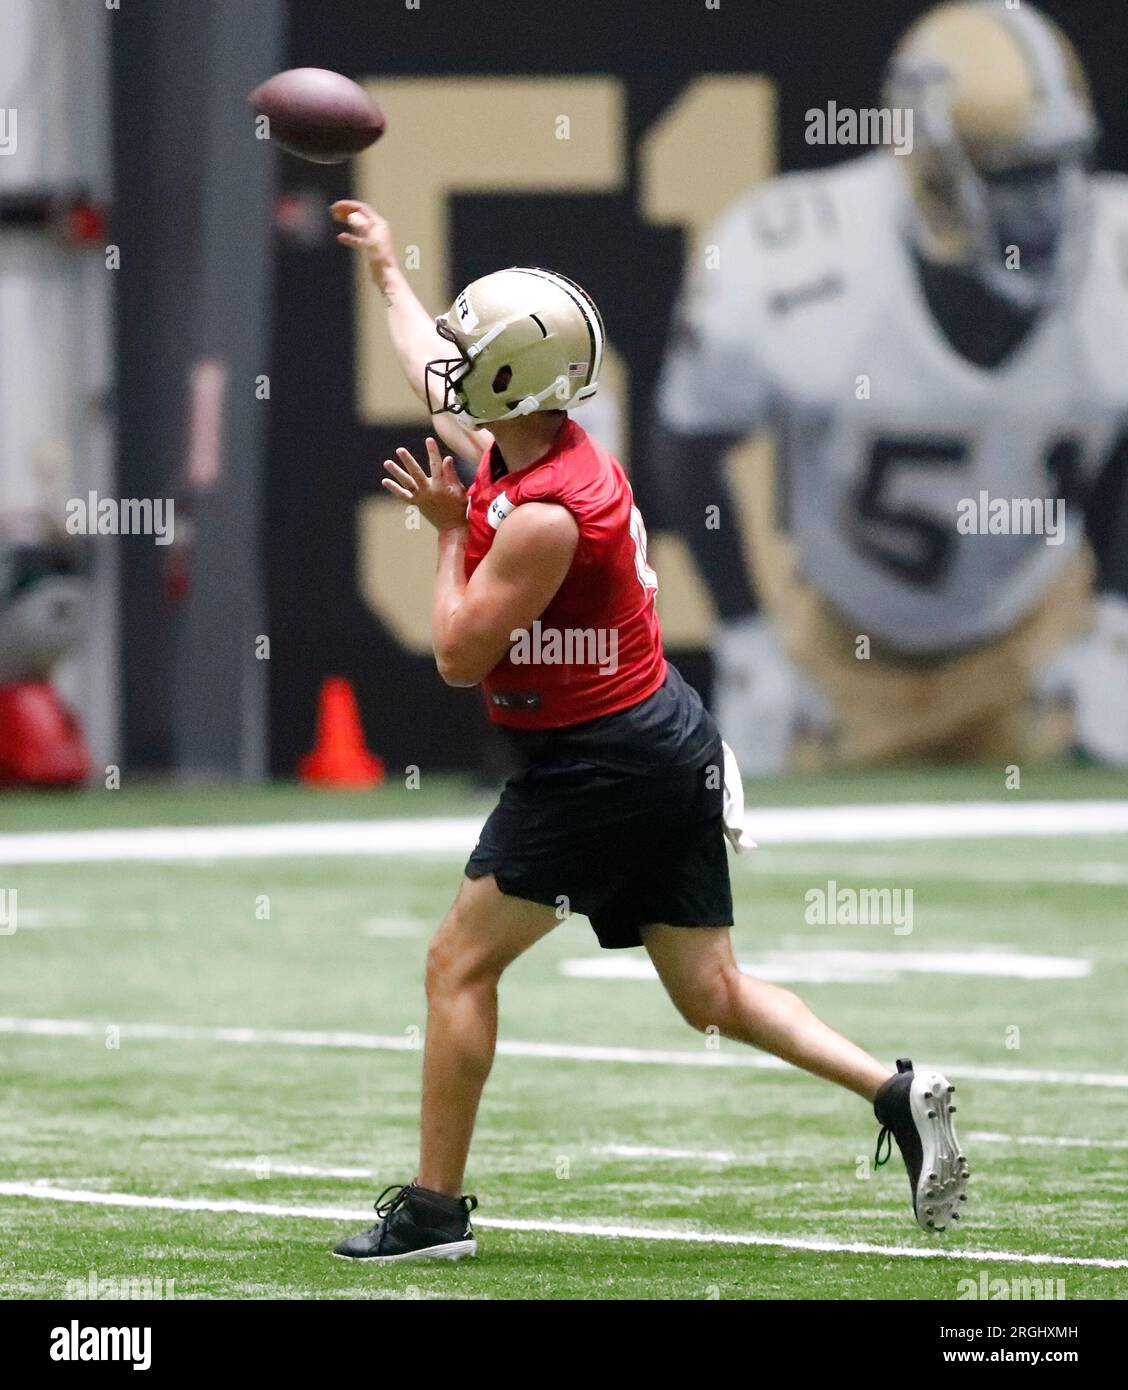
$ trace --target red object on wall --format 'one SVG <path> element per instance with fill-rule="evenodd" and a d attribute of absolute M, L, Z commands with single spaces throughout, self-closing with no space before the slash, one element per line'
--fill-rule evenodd
<path fill-rule="evenodd" d="M 69 207 L 65 215 L 64 228 L 66 239 L 74 245 L 104 248 L 108 239 L 108 220 L 105 208 L 87 200 L 80 200 Z"/>
<path fill-rule="evenodd" d="M 363 788 L 378 785 L 384 779 L 384 766 L 381 760 L 367 749 L 354 692 L 348 680 L 342 677 L 326 678 L 320 693 L 315 748 L 298 762 L 298 774 L 303 782 L 349 788 Z"/>
<path fill-rule="evenodd" d="M 82 730 L 49 681 L 29 681 L 0 686 L 0 786 L 76 786 L 84 783 L 90 772 L 91 758 Z"/>

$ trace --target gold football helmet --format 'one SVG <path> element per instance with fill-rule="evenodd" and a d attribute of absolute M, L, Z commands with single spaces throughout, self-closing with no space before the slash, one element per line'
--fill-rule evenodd
<path fill-rule="evenodd" d="M 1058 27 L 1027 3 L 1012 8 L 1001 0 L 957 0 L 929 11 L 904 35 L 889 65 L 885 93 L 886 104 L 913 111 L 912 151 L 898 161 L 907 177 L 913 216 L 910 230 L 922 255 L 930 261 L 965 267 L 1008 301 L 1033 309 L 1056 295 L 1071 262 L 1076 260 L 1087 203 L 1086 163 L 1098 134 L 1084 72 L 1075 50 Z"/>
<path fill-rule="evenodd" d="M 473 281 L 456 298 L 450 310 L 436 319 L 436 331 L 456 347 L 459 356 L 428 362 L 425 377 L 430 411 L 464 412 L 479 422 L 496 422 L 539 411 L 567 409 L 593 397 L 597 389 L 605 338 L 602 317 L 585 290 L 563 275 L 537 268 L 511 267 Z M 442 387 L 440 401 L 432 400 L 432 379 Z"/>

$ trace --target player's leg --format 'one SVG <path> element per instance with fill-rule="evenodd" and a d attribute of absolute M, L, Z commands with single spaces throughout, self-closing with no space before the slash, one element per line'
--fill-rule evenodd
<path fill-rule="evenodd" d="M 463 1176 L 480 1097 L 493 1060 L 497 1027 L 497 986 L 505 967 L 559 922 L 552 908 L 501 893 L 491 875 L 463 880 L 455 900 L 433 938 L 428 955 L 426 981 L 428 1008 L 424 1061 L 420 1165 L 416 1181 L 386 1191 L 376 1205 L 378 1220 L 372 1227 L 337 1244 L 336 1255 L 371 1260 L 457 1259 L 477 1251 L 469 1219 L 477 1199 L 462 1195 Z"/>
<path fill-rule="evenodd" d="M 428 954 L 426 980 L 428 1007 L 424 1056 L 419 1184 L 452 1197 L 461 1194 L 465 1165 L 480 1096 L 492 1064 L 497 1032 L 497 985 L 503 970 L 515 959 L 560 922 L 553 908 L 501 893 L 492 876 L 463 880 L 454 902 L 432 940 Z"/>
<path fill-rule="evenodd" d="M 821 1021 L 798 996 L 791 992 L 743 973 L 735 961 L 728 928 L 681 927 L 656 924 L 643 929 L 641 937 L 661 980 L 675 1006 L 692 1026 L 702 1030 L 714 1026 L 722 1035 L 755 1046 L 819 1076 L 843 1086 L 872 1101 L 879 1087 L 890 1077 L 890 1069 Z"/>
<path fill-rule="evenodd" d="M 742 973 L 734 959 L 728 929 L 653 925 L 642 929 L 641 938 L 669 995 L 687 1021 L 700 1030 L 715 1027 L 725 1036 L 754 1045 L 814 1074 L 844 1086 L 874 1103 L 874 1112 L 882 1127 L 875 1162 L 882 1164 L 881 1144 L 889 1135 L 897 1141 L 909 1177 L 914 1213 L 921 1227 L 940 1230 L 959 1217 L 959 1207 L 966 1197 L 968 1167 L 950 1118 L 956 1108 L 950 1098 L 954 1088 L 941 1073 L 930 1070 L 916 1073 L 908 1059 L 899 1059 L 896 1074 L 825 1024 L 795 994 Z"/>

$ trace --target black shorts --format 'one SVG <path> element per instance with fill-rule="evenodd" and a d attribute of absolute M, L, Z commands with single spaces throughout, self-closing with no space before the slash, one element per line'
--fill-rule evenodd
<path fill-rule="evenodd" d="M 641 945 L 640 928 L 650 924 L 711 927 L 732 925 L 732 898 L 722 821 L 723 763 L 719 734 L 695 695 L 672 669 L 666 685 L 639 708 L 516 745 L 530 754 L 527 764 L 506 783 L 497 807 L 488 818 L 465 870 L 471 879 L 493 875 L 502 893 L 588 916 L 602 948 L 621 948 Z"/>

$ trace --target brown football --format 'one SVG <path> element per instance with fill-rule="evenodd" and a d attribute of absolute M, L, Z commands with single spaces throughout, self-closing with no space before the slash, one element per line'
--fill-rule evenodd
<path fill-rule="evenodd" d="M 385 131 L 385 119 L 382 112 L 359 85 L 340 73 L 318 68 L 297 68 L 280 72 L 255 88 L 247 99 L 255 114 L 268 117 L 271 139 L 295 155 L 315 163 L 340 163 L 374 143 Z"/>

